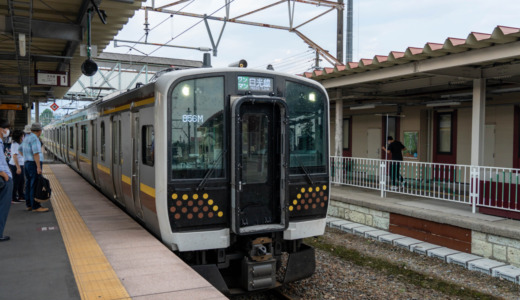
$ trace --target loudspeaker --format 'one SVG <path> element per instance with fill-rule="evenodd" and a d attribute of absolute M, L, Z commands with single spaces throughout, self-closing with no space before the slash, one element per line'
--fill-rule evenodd
<path fill-rule="evenodd" d="M 98 68 L 97 64 L 92 60 L 90 59 L 88 59 L 84 61 L 81 67 L 82 73 L 87 76 L 92 76 L 97 72 Z"/>

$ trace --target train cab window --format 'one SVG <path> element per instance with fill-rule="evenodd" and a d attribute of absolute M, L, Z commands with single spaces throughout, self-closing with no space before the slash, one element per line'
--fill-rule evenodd
<path fill-rule="evenodd" d="M 286 81 L 286 99 L 289 107 L 290 153 L 290 174 L 321 173 L 326 172 L 327 164 L 327 148 L 328 142 L 326 133 L 327 125 L 326 97 L 322 91 L 306 85 L 294 82 Z"/>
<path fill-rule="evenodd" d="M 101 149 L 100 150 L 100 159 L 103 161 L 105 161 L 105 151 L 106 147 L 105 128 L 105 123 L 103 122 L 101 122 L 100 127 L 100 145 Z"/>
<path fill-rule="evenodd" d="M 154 152 L 155 148 L 154 139 L 154 133 L 153 126 L 151 125 L 146 125 L 148 126 L 143 126 L 141 131 L 142 137 L 141 139 L 142 143 L 142 158 L 143 164 L 151 166 L 155 165 L 154 164 Z"/>
<path fill-rule="evenodd" d="M 85 154 L 87 153 L 88 145 L 88 128 L 86 125 L 82 125 L 81 128 L 81 153 Z"/>
<path fill-rule="evenodd" d="M 71 127 L 69 127 L 69 148 L 72 149 L 74 148 L 74 129 L 71 125 Z"/>
<path fill-rule="evenodd" d="M 172 179 L 207 178 L 216 178 L 224 176 L 224 168 L 225 158 L 223 153 L 224 149 L 224 119 L 223 115 L 224 105 L 224 77 L 211 77 L 209 78 L 201 78 L 184 81 L 177 84 L 170 95 L 170 102 L 171 126 L 169 152 L 171 164 Z"/>

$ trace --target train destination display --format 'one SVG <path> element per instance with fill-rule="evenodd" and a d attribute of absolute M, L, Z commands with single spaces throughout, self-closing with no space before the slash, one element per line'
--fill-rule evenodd
<path fill-rule="evenodd" d="M 243 91 L 267 92 L 273 92 L 273 79 L 271 78 L 254 77 L 246 76 L 238 76 L 238 90 Z"/>

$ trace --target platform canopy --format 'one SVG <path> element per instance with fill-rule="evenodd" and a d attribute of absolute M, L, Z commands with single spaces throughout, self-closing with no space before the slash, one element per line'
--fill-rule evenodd
<path fill-rule="evenodd" d="M 27 108 L 35 101 L 44 102 L 50 99 L 61 98 L 75 81 L 82 75 L 81 66 L 87 57 L 80 56 L 80 47 L 87 45 L 87 29 L 88 11 L 92 8 L 91 44 L 97 46 L 98 54 L 103 50 L 142 5 L 143 0 L 83 0 L 79 1 L 63 0 L 37 1 L 29 0 L 0 0 L 0 104 L 25 104 Z M 104 10 L 106 14 L 106 25 L 101 21 L 103 14 L 98 10 Z"/>

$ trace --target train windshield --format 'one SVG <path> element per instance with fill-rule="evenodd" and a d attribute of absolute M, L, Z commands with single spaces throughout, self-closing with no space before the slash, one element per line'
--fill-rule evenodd
<path fill-rule="evenodd" d="M 171 118 L 172 122 L 171 129 L 171 167 L 173 179 L 210 178 L 223 177 L 225 157 L 223 153 L 224 135 L 223 137 L 224 123 L 223 113 L 224 107 L 224 77 L 212 77 L 210 78 L 200 78 L 179 82 L 171 93 Z"/>
<path fill-rule="evenodd" d="M 326 113 L 327 109 L 326 104 L 326 97 L 322 91 L 313 87 L 294 82 L 286 81 L 286 99 L 289 108 L 290 148 L 290 174 L 321 173 L 326 172 L 326 154 L 328 142 L 326 133 L 327 127 Z"/>

